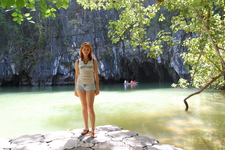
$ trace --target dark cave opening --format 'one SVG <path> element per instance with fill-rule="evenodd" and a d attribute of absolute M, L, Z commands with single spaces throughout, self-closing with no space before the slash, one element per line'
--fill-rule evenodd
<path fill-rule="evenodd" d="M 166 70 L 165 66 L 161 66 L 157 68 L 154 68 L 153 65 L 154 64 L 148 63 L 143 64 L 145 65 L 139 66 L 138 70 L 139 68 L 138 74 L 136 76 L 136 80 L 138 80 L 140 82 L 146 82 L 144 83 L 153 82 L 173 82 L 173 80 L 167 69 Z"/>
<path fill-rule="evenodd" d="M 20 79 L 19 75 L 13 75 L 12 79 L 7 81 L 8 80 L 3 80 L 1 87 L 2 86 L 19 86 Z"/>

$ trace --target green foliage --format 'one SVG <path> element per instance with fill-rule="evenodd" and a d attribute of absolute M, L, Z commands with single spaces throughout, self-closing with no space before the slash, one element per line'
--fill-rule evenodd
<path fill-rule="evenodd" d="M 185 63 L 192 67 L 190 69 L 190 73 L 192 80 L 189 84 L 197 88 L 203 87 L 207 83 L 218 75 L 225 70 L 225 43 L 225 39 L 224 10 L 225 6 L 222 0 L 216 2 L 209 0 L 204 1 L 202 0 L 196 0 L 194 1 L 190 1 L 173 3 L 179 11 L 177 16 L 173 17 L 172 22 L 171 28 L 174 33 L 180 30 L 184 30 L 186 33 L 190 33 L 193 35 L 180 44 L 188 48 L 188 52 L 180 55 L 184 58 Z M 225 81 L 222 74 L 217 80 L 210 85 L 210 87 L 217 88 L 221 88 L 225 85 Z M 164 3 L 163 6 L 168 9 L 171 9 L 170 6 L 174 1 L 171 1 L 171 3 Z M 181 79 L 178 83 L 180 87 L 188 81 Z"/>
<path fill-rule="evenodd" d="M 1 46 L 0 55 L 0 59 L 2 58 L 1 56 L 6 56 L 12 62 L 16 64 L 16 68 L 19 73 L 23 71 L 28 72 L 32 69 L 36 67 L 39 63 L 41 59 L 46 59 L 50 61 L 52 60 L 52 54 L 51 54 L 49 49 L 46 49 L 46 32 L 49 31 L 45 29 L 50 25 L 48 25 L 44 22 L 50 22 L 46 19 L 44 19 L 38 18 L 39 14 L 37 11 L 37 13 L 33 13 L 35 24 L 28 23 L 30 22 L 26 20 L 25 20 L 19 24 L 13 21 L 10 13 L 6 12 L 1 8 L 0 9 L 0 24 L 1 28 L 0 37 L 0 48 Z"/>
<path fill-rule="evenodd" d="M 69 0 L 0 0 L 0 5 L 3 9 L 7 9 L 7 11 L 12 11 L 13 21 L 15 21 L 20 24 L 25 19 L 31 22 L 31 23 L 35 23 L 31 20 L 32 18 L 30 15 L 31 11 L 37 11 L 35 10 L 40 9 L 43 18 L 52 17 L 54 18 L 56 16 L 55 14 L 56 8 L 58 9 L 62 8 L 67 9 L 69 2 Z M 27 8 L 25 9 L 30 10 L 30 12 L 24 14 L 21 9 L 23 8 Z"/>
<path fill-rule="evenodd" d="M 180 78 L 179 82 L 178 80 L 179 87 L 184 88 L 185 88 L 189 87 L 190 83 L 189 85 L 188 81 L 182 78 Z M 172 83 L 174 84 L 170 85 L 175 88 L 176 86 L 177 88 L 177 84 Z"/>
<path fill-rule="evenodd" d="M 225 85 L 225 81 L 223 77 L 225 70 L 225 29 L 225 5 L 224 0 L 219 0 L 215 1 L 211 0 L 166 0 L 160 3 L 156 3 L 152 5 L 146 5 L 144 0 L 77 0 L 78 3 L 82 5 L 86 9 L 93 9 L 97 10 L 104 9 L 116 9 L 119 13 L 119 19 L 115 21 L 110 21 L 110 30 L 108 34 L 114 43 L 124 40 L 135 48 L 135 47 L 140 46 L 144 49 L 149 50 L 149 56 L 154 58 L 163 53 L 163 45 L 167 44 L 172 47 L 178 44 L 187 48 L 188 52 L 181 54 L 184 60 L 187 65 L 193 81 L 188 81 L 181 79 L 178 84 L 182 87 L 192 86 L 197 87 L 201 87 L 210 80 L 213 79 L 219 75 L 216 81 L 211 86 L 218 88 Z M 172 32 L 160 31 L 158 33 L 158 38 L 154 41 L 147 36 L 147 28 L 152 25 L 152 22 L 157 18 L 158 22 L 168 21 L 165 15 L 161 13 L 161 8 L 165 9 L 174 13 L 174 15 L 171 20 L 171 24 L 170 28 Z M 178 41 L 171 36 L 173 34 L 181 30 L 192 35 L 184 41 Z"/>

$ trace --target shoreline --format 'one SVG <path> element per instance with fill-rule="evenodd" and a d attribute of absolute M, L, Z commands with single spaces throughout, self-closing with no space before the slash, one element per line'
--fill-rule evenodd
<path fill-rule="evenodd" d="M 82 129 L 74 129 L 70 131 L 62 131 L 52 132 L 44 134 L 35 134 L 23 135 L 12 139 L 6 138 L 0 138 L 0 150 L 167 150 L 171 149 L 176 150 L 183 150 L 180 148 L 175 147 L 172 145 L 159 143 L 157 140 L 144 136 L 139 136 L 138 133 L 127 130 L 124 130 L 120 127 L 112 125 L 107 125 L 103 126 L 97 126 L 96 128 L 97 138 L 92 138 L 90 134 L 85 135 L 81 135 Z"/>

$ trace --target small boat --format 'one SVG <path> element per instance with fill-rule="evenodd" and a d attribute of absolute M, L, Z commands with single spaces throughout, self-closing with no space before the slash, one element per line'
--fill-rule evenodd
<path fill-rule="evenodd" d="M 135 85 L 139 83 L 139 82 L 134 81 L 128 82 L 125 80 L 124 83 L 124 85 Z"/>

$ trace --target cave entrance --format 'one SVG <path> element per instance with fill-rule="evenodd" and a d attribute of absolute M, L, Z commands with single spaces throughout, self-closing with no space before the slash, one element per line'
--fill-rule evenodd
<path fill-rule="evenodd" d="M 146 64 L 146 61 L 143 65 L 139 66 L 139 70 L 137 75 L 136 76 L 137 81 L 142 82 L 148 83 L 149 82 L 173 82 L 173 80 L 171 76 L 170 76 L 168 71 L 165 67 L 164 65 L 157 68 L 154 68 L 154 64 L 147 62 Z"/>
<path fill-rule="evenodd" d="M 13 75 L 11 79 L 11 80 L 8 81 L 4 80 L 3 79 L 2 86 L 19 86 L 20 80 L 20 79 L 19 75 Z"/>
<path fill-rule="evenodd" d="M 144 67 L 139 67 L 139 74 L 137 76 L 137 80 L 140 82 L 157 82 L 159 81 L 159 77 L 157 73 L 158 72 L 154 72 L 152 67 L 142 66 Z"/>

